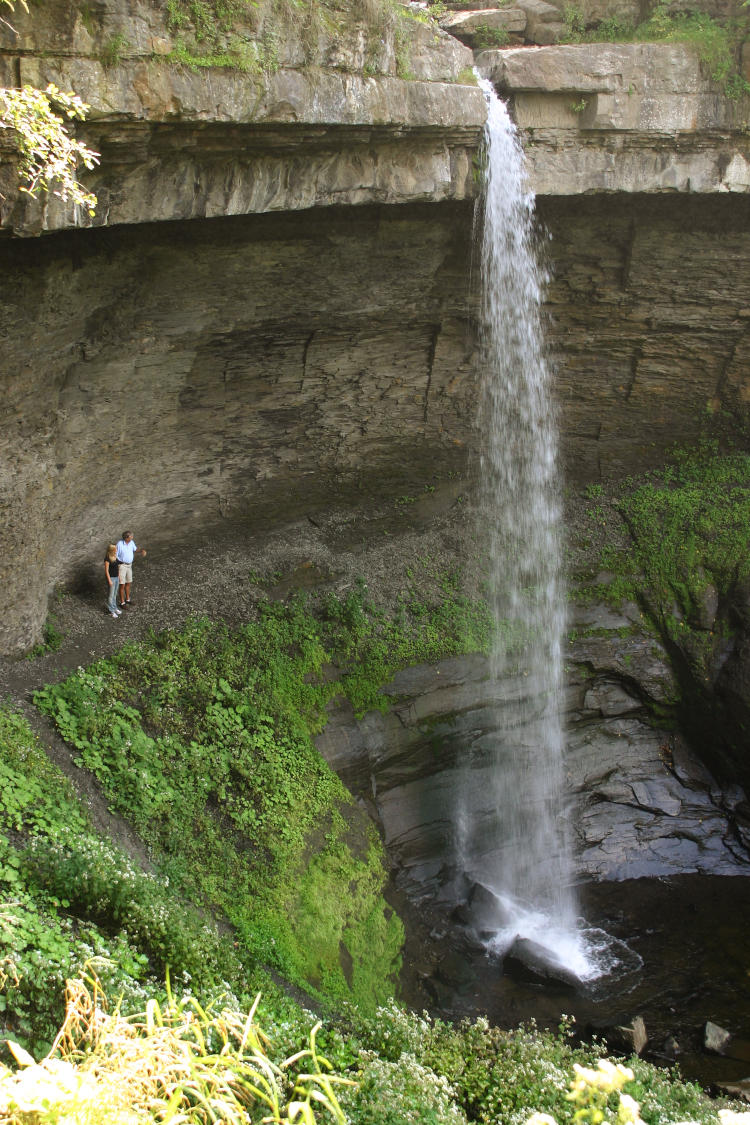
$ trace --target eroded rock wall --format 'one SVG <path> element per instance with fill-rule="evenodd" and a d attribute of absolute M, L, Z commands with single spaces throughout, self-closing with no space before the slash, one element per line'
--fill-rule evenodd
<path fill-rule="evenodd" d="M 635 196 L 621 194 L 538 200 L 538 213 L 551 238 L 545 247 L 552 273 L 548 296 L 550 346 L 555 357 L 567 478 L 572 483 L 634 474 L 663 463 L 667 451 L 676 443 L 693 443 L 719 418 L 740 442 L 745 440 L 750 383 L 750 196 Z"/>
<path fill-rule="evenodd" d="M 296 213 L 82 232 L 0 245 L 6 297 L 2 309 L 2 570 L 9 608 L 2 623 L 3 648 L 23 647 L 36 639 L 53 585 L 70 580 L 125 523 L 163 544 L 231 517 L 280 520 L 327 505 L 420 490 L 427 478 L 465 470 L 474 449 L 475 343 L 471 281 L 473 204 L 316 209 Z M 750 388 L 750 201 L 746 197 L 645 199 L 620 195 L 539 201 L 539 215 L 550 234 L 549 336 L 557 367 L 566 480 L 571 485 L 637 472 L 662 462 L 666 448 L 701 437 L 709 416 L 727 414 L 741 439 Z"/>
<path fill-rule="evenodd" d="M 0 625 L 1 647 L 7 650 L 32 644 L 46 615 L 47 595 L 55 584 L 76 578 L 127 525 L 160 546 L 207 533 L 217 522 L 241 518 L 276 523 L 337 503 L 360 504 L 369 494 L 390 495 L 435 471 L 462 467 L 471 427 L 473 337 L 466 308 L 473 208 L 456 205 L 335 209 L 70 234 L 0 245 L 6 299 L 2 308 L 2 509 L 0 568 L 7 609 Z"/>

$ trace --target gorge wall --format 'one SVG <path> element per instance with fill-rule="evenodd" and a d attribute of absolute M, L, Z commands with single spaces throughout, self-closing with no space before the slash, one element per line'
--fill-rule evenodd
<path fill-rule="evenodd" d="M 305 41 L 284 38 L 274 73 L 258 76 L 218 67 L 202 72 L 174 66 L 164 10 L 156 3 L 101 4 L 93 21 L 64 0 L 44 12 L 17 13 L 17 35 L 3 34 L 0 81 L 73 86 L 93 107 L 84 133 L 103 158 L 90 183 L 100 200 L 93 219 L 52 200 L 34 201 L 16 191 L 12 144 L 1 134 L 0 453 L 0 580 L 5 595 L 0 651 L 19 652 L 39 638 L 52 589 L 93 573 L 105 544 L 126 526 L 163 553 L 213 541 L 228 526 L 259 541 L 267 530 L 322 512 L 361 510 L 433 489 L 450 504 L 476 470 L 474 208 L 484 100 L 468 76 L 473 53 L 443 33 L 415 21 L 372 29 L 357 20 Z M 483 52 L 478 61 L 509 98 L 523 128 L 550 270 L 548 330 L 557 372 L 566 485 L 570 490 L 660 464 L 673 443 L 699 440 L 711 416 L 744 443 L 750 385 L 750 149 L 742 104 L 727 101 L 688 48 L 598 45 Z M 571 784 L 579 792 L 581 871 L 599 877 L 735 869 L 745 861 L 740 794 L 713 779 L 683 743 L 668 743 L 652 723 L 650 705 L 671 703 L 669 658 L 648 638 L 639 640 L 640 675 L 612 637 L 570 654 Z M 440 789 L 448 790 L 458 740 L 481 728 L 485 672 L 471 665 L 450 671 L 456 690 L 440 697 L 424 670 L 395 692 L 435 704 L 424 729 L 395 710 L 386 733 L 334 722 L 321 747 L 361 793 L 376 792 L 377 812 L 400 866 L 428 882 L 440 868 Z M 471 535 L 453 537 L 459 563 L 475 551 Z M 118 59 L 101 59 L 115 34 L 126 41 Z M 433 752 L 430 771 L 414 746 Z"/>
<path fill-rule="evenodd" d="M 17 192 L 11 139 L 0 132 L 2 307 L 2 581 L 9 607 L 0 626 L 2 650 L 23 649 L 38 637 L 52 588 L 75 579 L 120 525 L 131 524 L 157 547 L 241 516 L 264 524 L 322 506 L 413 489 L 468 469 L 473 447 L 474 299 L 471 262 L 475 159 L 485 112 L 481 91 L 465 82 L 472 53 L 448 35 L 413 20 L 373 27 L 355 18 L 303 41 L 290 31 L 278 47 L 278 67 L 264 77 L 225 68 L 203 71 L 175 66 L 166 53 L 175 46 L 160 4 L 108 4 L 87 15 L 66 0 L 57 0 L 46 12 L 15 13 L 16 34 L 3 30 L 0 79 L 74 87 L 91 105 L 85 137 L 103 156 L 90 181 L 100 200 L 93 219 L 51 197 L 34 200 Z M 660 462 L 666 445 L 695 438 L 707 411 L 728 411 L 744 425 L 750 314 L 748 191 L 741 174 L 749 147 L 737 104 L 722 98 L 687 47 L 635 47 L 552 47 L 482 53 L 478 60 L 511 97 L 526 132 L 532 182 L 550 242 L 550 340 L 558 362 L 565 465 L 572 485 Z M 588 100 L 584 115 L 569 108 L 581 90 Z M 628 175 L 603 178 L 602 162 Z M 103 473 L 125 487 L 102 487 Z"/>
<path fill-rule="evenodd" d="M 265 525 L 324 507 L 391 499 L 468 470 L 474 445 L 473 304 L 470 287 L 473 205 L 454 203 L 350 208 L 80 232 L 0 244 L 7 297 L 3 305 L 3 584 L 10 607 L 2 622 L 3 648 L 27 647 L 38 637 L 50 589 L 92 566 L 102 544 L 128 523 L 159 548 L 240 517 Z M 740 429 L 747 409 L 750 279 L 744 266 L 750 246 L 750 198 L 718 197 L 708 209 L 691 196 L 647 200 L 623 195 L 539 200 L 539 213 L 551 235 L 550 340 L 558 363 L 564 457 L 570 486 L 657 465 L 674 442 L 696 440 L 709 413 L 729 412 Z"/>

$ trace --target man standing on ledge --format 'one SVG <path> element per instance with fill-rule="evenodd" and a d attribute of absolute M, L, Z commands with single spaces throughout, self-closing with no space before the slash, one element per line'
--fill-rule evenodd
<path fill-rule="evenodd" d="M 126 530 L 117 544 L 117 559 L 119 563 L 119 576 L 120 606 L 131 605 L 130 592 L 133 579 L 132 572 L 132 563 L 136 552 L 145 558 L 146 550 L 142 548 L 138 549 L 134 541 L 132 532 Z"/>

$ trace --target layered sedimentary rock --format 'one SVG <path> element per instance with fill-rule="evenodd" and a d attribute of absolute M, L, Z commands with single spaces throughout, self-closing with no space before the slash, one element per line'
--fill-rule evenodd
<path fill-rule="evenodd" d="M 94 217 L 48 196 L 36 201 L 18 191 L 12 136 L 0 131 L 0 201 L 3 289 L 0 382 L 3 392 L 1 570 L 9 610 L 0 627 L 0 649 L 25 648 L 38 637 L 52 586 L 70 580 L 127 523 L 162 545 L 234 517 L 289 519 L 298 509 L 345 501 L 372 481 L 405 481 L 422 459 L 454 459 L 463 439 L 470 332 L 464 327 L 474 177 L 471 170 L 486 112 L 482 93 L 464 82 L 472 53 L 441 31 L 371 5 L 371 22 L 343 6 L 336 20 L 301 29 L 283 24 L 255 29 L 273 40 L 274 59 L 247 72 L 227 66 L 202 69 L 177 65 L 164 7 L 147 3 L 106 3 L 89 10 L 60 0 L 40 10 L 15 12 L 15 32 L 2 25 L 0 83 L 72 88 L 91 106 L 83 135 L 101 154 L 100 168 L 86 179 L 99 197 Z M 62 234 L 33 243 L 11 238 L 72 227 L 112 227 Z M 259 45 L 236 29 L 246 53 Z"/>
<path fill-rule="evenodd" d="M 471 207 L 457 205 L 336 209 L 58 235 L 50 239 L 6 243 L 0 249 L 3 277 L 12 298 L 3 305 L 2 448 L 4 506 L 0 565 L 8 608 L 0 627 L 5 649 L 31 643 L 43 619 L 50 587 L 87 570 L 122 527 L 131 525 L 156 547 L 205 535 L 221 521 L 247 518 L 262 526 L 338 504 L 363 503 L 369 495 L 398 495 L 415 479 L 461 466 L 471 422 L 471 334 L 466 323 L 465 281 L 470 243 Z"/>
<path fill-rule="evenodd" d="M 551 238 L 545 249 L 551 269 L 548 337 L 556 362 L 563 443 L 569 481 L 629 476 L 660 464 L 673 444 L 698 441 L 712 419 L 719 419 L 742 440 L 750 397 L 750 277 L 746 265 L 750 251 L 750 196 L 631 196 L 621 193 L 611 196 L 539 199 L 538 213 Z"/>
<path fill-rule="evenodd" d="M 565 705 L 567 730 L 565 764 L 578 878 L 623 879 L 691 873 L 726 875 L 748 873 L 750 828 L 741 788 L 716 781 L 682 738 L 653 728 L 653 705 L 669 711 L 676 688 L 665 651 L 653 637 L 632 634 L 620 639 L 614 634 L 570 643 L 565 656 L 570 669 Z M 482 806 L 481 793 L 492 797 L 496 730 L 493 710 L 499 702 L 512 706 L 524 680 L 493 683 L 483 657 L 467 657 L 399 672 L 388 690 L 395 704 L 387 714 L 373 712 L 357 722 L 350 712 L 337 711 L 318 741 L 319 749 L 352 789 L 369 802 L 379 820 L 399 882 L 412 896 L 444 894 L 458 872 L 456 794 L 466 787 L 466 762 L 472 763 L 472 821 L 492 823 L 496 808 Z M 600 605 L 598 621 L 614 618 Z M 514 803 L 524 803 L 524 793 L 513 794 Z"/>
<path fill-rule="evenodd" d="M 596 192 L 629 192 L 750 193 L 750 142 L 747 131 L 750 114 L 750 97 L 728 98 L 694 48 L 678 43 L 602 43 L 481 52 L 476 64 L 510 103 L 516 120 L 523 131 L 530 183 L 537 194 L 556 196 Z"/>
<path fill-rule="evenodd" d="M 473 204 L 337 209 L 62 234 L 39 240 L 7 240 L 0 248 L 7 296 L 2 309 L 3 580 L 9 604 L 2 624 L 5 649 L 31 644 L 45 616 L 47 593 L 56 583 L 70 580 L 121 524 L 135 524 L 143 537 L 162 544 L 227 518 L 282 519 L 325 505 L 420 491 L 428 477 L 464 470 L 474 447 L 474 329 L 470 274 Z M 692 197 L 650 200 L 619 197 L 541 200 L 538 212 L 551 234 L 550 341 L 556 357 L 567 480 L 572 483 L 637 472 L 660 461 L 673 442 L 696 440 L 709 416 L 727 413 L 742 423 L 748 398 L 750 199 L 719 197 L 708 210 Z"/>
<path fill-rule="evenodd" d="M 330 205 L 461 198 L 472 190 L 470 162 L 486 112 L 480 90 L 462 84 L 470 73 L 472 52 L 444 33 L 412 20 L 374 26 L 353 14 L 307 32 L 282 24 L 275 28 L 273 65 L 244 70 L 229 65 L 207 69 L 178 65 L 164 7 L 155 3 L 104 4 L 94 11 L 58 0 L 41 11 L 15 13 L 15 32 L 0 28 L 0 84 L 73 89 L 90 107 L 83 136 L 102 157 L 99 169 L 85 180 L 99 198 L 95 217 L 48 196 L 35 203 L 17 192 L 11 138 L 0 149 L 0 216 L 3 228 L 22 234 L 73 227 L 219 216 Z M 239 37 L 247 52 L 258 44 Z"/>

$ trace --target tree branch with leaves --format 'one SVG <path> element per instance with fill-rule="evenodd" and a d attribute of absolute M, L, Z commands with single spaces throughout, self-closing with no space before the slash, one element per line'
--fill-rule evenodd
<path fill-rule="evenodd" d="M 52 194 L 62 201 L 85 207 L 93 215 L 97 197 L 83 187 L 76 176 L 80 164 L 90 171 L 99 161 L 99 154 L 71 135 L 68 129 L 68 121 L 84 120 L 89 107 L 76 94 L 61 91 L 51 82 L 44 91 L 27 85 L 20 88 L 0 88 L 0 129 L 10 130 L 14 135 L 19 155 L 20 191 L 35 197 L 41 191 Z M 15 0 L 0 0 L 2 4 L 13 10 Z M 19 0 L 27 11 L 25 0 Z"/>

